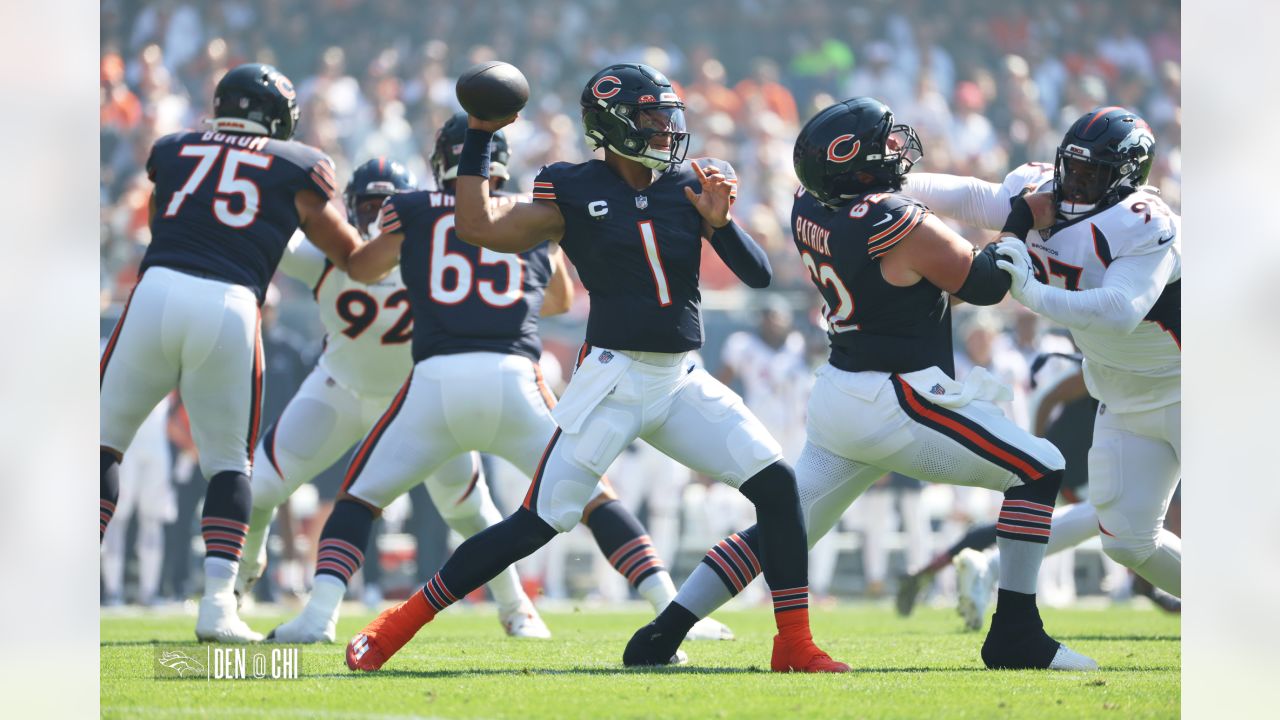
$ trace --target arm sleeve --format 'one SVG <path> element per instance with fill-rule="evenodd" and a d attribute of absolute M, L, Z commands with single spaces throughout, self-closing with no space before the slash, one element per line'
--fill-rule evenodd
<path fill-rule="evenodd" d="M 772 269 L 766 253 L 750 235 L 731 220 L 729 224 L 713 232 L 709 241 L 715 251 L 737 277 L 750 287 L 760 289 L 768 286 L 772 277 Z"/>
<path fill-rule="evenodd" d="M 1053 167 L 1040 163 L 1027 163 L 1010 172 L 1001 184 L 991 183 L 975 178 L 933 173 L 913 173 L 907 176 L 903 192 L 909 196 L 919 200 L 937 213 L 979 228 L 999 231 L 1008 216 L 1012 199 L 1025 189 L 1039 185 L 1049 178 Z"/>
<path fill-rule="evenodd" d="M 1074 291 L 1048 286 L 1043 287 L 1032 310 L 1069 328 L 1118 335 L 1130 334 L 1149 312 L 1168 284 L 1176 266 L 1176 259 L 1172 252 L 1167 252 L 1130 255 L 1115 259 L 1106 270 L 1101 287 L 1082 291 Z"/>
<path fill-rule="evenodd" d="M 323 252 L 308 240 L 301 231 L 297 231 L 292 237 L 282 257 L 278 267 L 279 272 L 303 282 L 309 287 L 314 287 L 319 280 L 324 271 L 326 258 Z"/>

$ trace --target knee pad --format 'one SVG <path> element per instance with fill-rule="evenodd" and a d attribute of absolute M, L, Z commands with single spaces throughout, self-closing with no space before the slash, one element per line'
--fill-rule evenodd
<path fill-rule="evenodd" d="M 288 484 L 277 472 L 273 464 L 269 462 L 260 462 L 255 464 L 254 471 L 250 479 L 250 483 L 252 494 L 252 507 L 256 510 L 267 510 L 274 509 L 283 504 L 296 489 Z"/>
<path fill-rule="evenodd" d="M 1149 536 L 1137 535 L 1128 533 L 1121 535 L 1113 535 L 1108 532 L 1104 531 L 1101 537 L 1102 544 L 1104 551 L 1108 557 L 1126 567 L 1135 568 L 1141 565 L 1154 554 L 1157 548 L 1157 539 L 1155 535 Z"/>
<path fill-rule="evenodd" d="M 798 506 L 798 490 L 794 472 L 785 461 L 777 461 L 757 473 L 741 485 L 740 490 L 757 508 L 774 506 L 783 507 L 794 505 Z"/>
<path fill-rule="evenodd" d="M 1052 507 L 1055 505 L 1057 497 L 1060 491 L 1064 475 L 1064 470 L 1060 468 L 1048 473 L 1038 480 L 1027 482 L 1008 489 L 1004 493 L 1005 498 L 1015 500 L 1022 500 Z"/>

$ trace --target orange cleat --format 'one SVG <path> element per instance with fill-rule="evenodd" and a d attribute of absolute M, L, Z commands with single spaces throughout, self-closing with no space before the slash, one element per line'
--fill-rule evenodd
<path fill-rule="evenodd" d="M 415 593 L 408 600 L 383 612 L 351 639 L 346 650 L 346 664 L 351 671 L 376 671 L 408 642 L 425 623 L 423 609 L 418 605 L 427 605 L 420 593 Z M 428 622 L 434 614 L 432 613 L 425 618 Z"/>
<path fill-rule="evenodd" d="M 851 671 L 851 667 L 847 664 L 833 660 L 830 656 L 815 645 L 810 637 L 786 637 L 780 634 L 775 636 L 771 667 L 774 672 L 842 673 Z"/>

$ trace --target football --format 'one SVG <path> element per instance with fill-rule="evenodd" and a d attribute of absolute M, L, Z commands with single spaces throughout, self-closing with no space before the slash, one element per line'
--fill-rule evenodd
<path fill-rule="evenodd" d="M 527 80 L 521 71 L 511 64 L 499 61 L 488 61 L 476 65 L 463 72 L 456 83 L 456 95 L 463 108 L 470 115 L 482 120 L 495 120 L 511 116 L 520 111 L 528 101 L 529 89 Z"/>

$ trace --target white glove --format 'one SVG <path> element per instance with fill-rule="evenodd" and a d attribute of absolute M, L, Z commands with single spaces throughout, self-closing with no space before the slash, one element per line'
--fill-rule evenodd
<path fill-rule="evenodd" d="M 1029 253 L 1024 242 L 1020 239 L 1006 238 L 997 244 L 996 253 L 1007 259 L 998 260 L 996 264 L 998 268 L 1008 273 L 1011 277 L 1010 294 L 1025 306 L 1035 311 L 1040 311 L 1040 299 L 1045 286 L 1036 280 Z"/>

